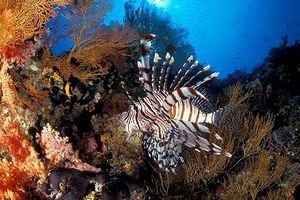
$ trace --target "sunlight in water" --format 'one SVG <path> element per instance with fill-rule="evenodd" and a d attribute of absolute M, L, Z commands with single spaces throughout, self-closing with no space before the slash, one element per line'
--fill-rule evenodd
<path fill-rule="evenodd" d="M 157 7 L 161 8 L 165 8 L 169 5 L 170 1 L 171 0 L 146 0 L 151 4 L 153 4 Z"/>

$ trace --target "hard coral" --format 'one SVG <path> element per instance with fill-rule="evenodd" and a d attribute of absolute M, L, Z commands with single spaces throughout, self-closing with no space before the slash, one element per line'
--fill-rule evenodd
<path fill-rule="evenodd" d="M 6 62 L 11 64 L 13 63 L 23 66 L 27 60 L 28 61 L 32 56 L 34 56 L 37 50 L 37 46 L 31 42 L 25 42 L 25 43 L 21 45 L 9 46 L 5 46 L 2 48 L 0 48 L 0 59 L 2 62 Z"/>

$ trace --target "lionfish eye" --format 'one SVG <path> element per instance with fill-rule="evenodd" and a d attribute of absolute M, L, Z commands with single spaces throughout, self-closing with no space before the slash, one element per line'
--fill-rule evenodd
<path fill-rule="evenodd" d="M 64 194 L 66 191 L 66 186 L 62 181 L 61 183 L 60 181 L 59 186 L 60 192 L 61 190 Z"/>

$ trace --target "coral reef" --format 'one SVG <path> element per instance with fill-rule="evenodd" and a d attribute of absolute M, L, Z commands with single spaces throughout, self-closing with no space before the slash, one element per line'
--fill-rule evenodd
<path fill-rule="evenodd" d="M 299 199 L 300 170 L 299 163 L 300 144 L 299 129 L 300 108 L 299 104 L 300 96 L 298 84 L 300 44 L 286 46 L 286 40 L 280 47 L 272 49 L 262 65 L 258 67 L 250 74 L 239 72 L 222 81 L 215 80 L 207 81 L 217 75 L 193 78 L 195 74 L 204 72 L 208 69 L 195 61 L 192 69 L 186 69 L 187 62 L 182 69 L 168 68 L 174 61 L 168 53 L 165 58 L 163 67 L 154 65 L 152 74 L 146 54 L 154 55 L 157 63 L 160 58 L 157 52 L 170 52 L 176 58 L 176 62 L 184 62 L 189 53 L 193 53 L 193 49 L 186 39 L 188 33 L 172 22 L 168 16 L 160 16 L 159 12 L 147 6 L 145 1 L 139 8 L 135 8 L 135 1 L 128 1 L 125 5 L 124 25 L 114 23 L 104 25 L 105 15 L 114 7 L 109 0 L 21 0 L 0 0 L 0 199 L 71 199 L 260 199 Z M 186 146 L 182 146 L 180 156 L 186 161 L 173 168 L 175 173 L 164 171 L 155 160 L 159 155 L 145 150 L 145 146 L 151 149 L 153 142 L 160 148 L 165 145 L 169 148 L 168 155 L 174 155 L 179 152 L 176 138 L 171 133 L 163 141 L 151 136 L 155 128 L 160 127 L 167 128 L 166 124 L 156 127 L 146 123 L 155 115 L 158 121 L 167 115 L 170 122 L 185 129 L 184 133 L 190 143 Z M 200 147 L 205 150 L 211 150 L 216 154 L 225 154 L 232 157 L 218 156 L 203 151 L 199 152 L 188 148 L 196 141 L 193 136 L 199 133 L 187 134 L 186 130 L 192 127 L 177 120 L 188 118 L 180 114 L 183 107 L 186 112 L 191 111 L 187 103 L 198 105 L 202 112 L 215 111 L 214 126 L 204 119 L 202 128 L 209 128 L 207 133 L 201 133 Z M 190 97 L 187 90 L 192 94 L 196 94 L 202 98 L 187 99 L 170 105 L 169 112 L 161 112 L 160 107 L 151 113 L 145 106 L 157 106 L 153 102 L 155 94 L 158 100 L 166 98 L 164 109 L 169 107 L 165 104 L 171 102 L 171 96 Z M 123 118 L 122 113 L 132 112 L 126 125 L 139 124 L 139 134 L 128 136 L 128 130 L 122 126 Z M 72 47 L 58 55 L 54 50 L 61 40 L 69 42 Z M 180 92 L 179 86 L 188 83 L 203 85 L 203 90 L 188 89 Z M 174 79 L 178 87 L 175 93 L 165 92 L 170 81 Z M 155 36 L 147 33 L 158 34 L 152 52 L 150 46 Z M 151 93 L 148 86 L 162 88 Z M 133 123 L 135 114 L 140 116 L 139 120 Z M 136 64 L 141 54 L 143 63 Z M 138 41 L 140 35 L 143 39 L 140 47 Z M 168 143 L 170 138 L 174 139 L 175 143 Z M 137 127 L 133 127 L 132 132 L 136 133 Z M 206 98 L 210 100 L 209 104 L 205 102 Z"/>

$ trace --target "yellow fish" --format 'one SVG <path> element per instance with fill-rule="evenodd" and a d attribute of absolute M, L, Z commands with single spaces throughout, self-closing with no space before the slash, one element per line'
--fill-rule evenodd
<path fill-rule="evenodd" d="M 63 81 L 61 79 L 61 77 L 57 74 L 59 73 L 54 72 L 52 76 L 51 77 L 54 81 L 59 82 Z"/>
<path fill-rule="evenodd" d="M 70 91 L 71 93 L 70 88 L 70 84 L 68 83 L 66 83 L 65 88 L 65 93 L 69 99 L 70 99 L 72 95 L 71 95 Z"/>

